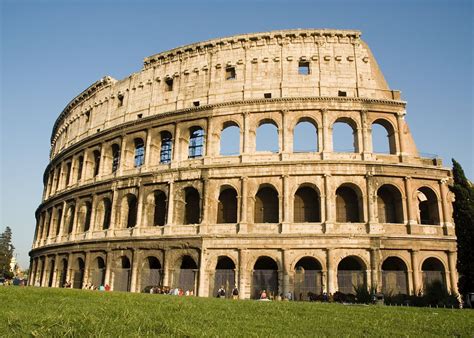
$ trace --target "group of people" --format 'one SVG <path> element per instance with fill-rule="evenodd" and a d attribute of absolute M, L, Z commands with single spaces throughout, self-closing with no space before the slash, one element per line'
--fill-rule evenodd
<path fill-rule="evenodd" d="M 181 288 L 172 288 L 165 286 L 161 287 L 157 286 L 153 287 L 151 287 L 149 291 L 150 294 L 163 294 L 167 295 L 184 296 L 194 296 L 194 290 L 187 290 L 185 291 Z"/>
<path fill-rule="evenodd" d="M 111 287 L 107 284 L 103 285 L 102 283 L 100 286 L 96 286 L 92 283 L 88 282 L 83 284 L 82 287 L 83 290 L 91 290 L 106 291 L 110 291 L 111 289 Z M 63 288 L 73 288 L 73 286 L 71 282 L 70 281 L 66 281 L 63 285 Z"/>
<path fill-rule="evenodd" d="M 218 289 L 216 297 L 217 296 L 219 298 L 226 298 L 226 291 L 223 285 Z M 239 294 L 239 290 L 238 289 L 235 285 L 231 292 L 232 299 L 238 299 Z"/>
<path fill-rule="evenodd" d="M 265 289 L 264 289 L 260 291 L 258 299 L 261 300 L 266 301 L 270 300 L 283 301 L 289 301 L 293 300 L 293 294 L 289 291 L 285 294 L 280 294 L 274 295 L 273 292 L 271 292 L 267 293 Z"/>

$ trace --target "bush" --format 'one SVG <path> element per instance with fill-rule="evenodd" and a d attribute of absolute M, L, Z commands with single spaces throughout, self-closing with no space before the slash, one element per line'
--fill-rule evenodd
<path fill-rule="evenodd" d="M 368 304 L 371 302 L 371 295 L 368 289 L 365 285 L 357 285 L 359 286 L 354 286 L 355 294 L 355 302 L 359 303 Z"/>

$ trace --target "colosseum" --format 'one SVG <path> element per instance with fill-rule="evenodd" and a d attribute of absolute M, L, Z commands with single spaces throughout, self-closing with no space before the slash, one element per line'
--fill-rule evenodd
<path fill-rule="evenodd" d="M 372 53 L 357 31 L 312 29 L 246 34 L 191 44 L 145 58 L 142 70 L 121 80 L 104 76 L 70 101 L 58 117 L 52 129 L 50 161 L 44 173 L 44 194 L 36 213 L 37 225 L 32 249 L 29 284 L 45 287 L 62 287 L 68 282 L 76 289 L 87 283 L 110 286 L 111 290 L 139 292 L 152 285 L 181 288 L 199 296 L 215 296 L 217 288 L 238 286 L 240 299 L 256 298 L 263 289 L 272 296 L 292 294 L 295 299 L 305 299 L 309 293 L 354 292 L 354 286 L 363 285 L 387 293 L 415 294 L 433 280 L 439 280 L 450 290 L 457 289 L 456 248 L 449 183 L 452 173 L 436 158 L 419 155 L 405 119 L 406 105 L 398 91 L 389 88 Z M 386 151 L 378 152 L 373 145 L 373 130 L 383 130 Z M 335 147 L 337 137 L 349 137 L 353 148 L 340 150 Z"/>

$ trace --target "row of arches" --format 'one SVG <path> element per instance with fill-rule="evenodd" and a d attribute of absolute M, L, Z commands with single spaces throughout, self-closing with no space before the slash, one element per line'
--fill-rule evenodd
<path fill-rule="evenodd" d="M 52 237 L 60 235 L 61 223 L 63 228 L 62 235 L 73 233 L 75 227 L 75 233 L 82 233 L 90 230 L 93 223 L 94 230 L 108 230 L 112 225 L 112 217 L 114 209 L 111 196 L 106 196 L 99 200 L 94 207 L 90 199 L 79 202 L 76 216 L 76 203 L 68 203 L 64 217 L 62 206 L 45 210 L 38 223 L 37 239 Z M 364 203 L 361 190 L 355 184 L 343 184 L 335 190 L 335 221 L 339 223 L 364 223 Z M 319 190 L 313 185 L 302 183 L 293 195 L 292 222 L 297 223 L 315 223 L 322 222 L 321 215 L 321 196 Z M 404 224 L 403 199 L 401 193 L 395 185 L 385 184 L 376 189 L 377 218 L 379 223 L 389 223 Z M 279 223 L 281 198 L 276 188 L 269 184 L 261 184 L 253 199 L 253 223 Z M 174 223 L 179 224 L 200 224 L 202 220 L 203 199 L 199 191 L 195 187 L 189 186 L 184 188 L 181 194 L 182 198 L 174 201 Z M 166 190 L 154 190 L 146 196 L 143 212 L 143 226 L 163 226 L 168 224 L 169 210 L 169 201 Z M 217 199 L 215 219 L 210 221 L 216 224 L 239 223 L 239 198 L 237 190 L 233 187 L 228 185 L 222 185 Z M 429 187 L 420 187 L 416 193 L 418 204 L 419 218 L 422 224 L 438 225 L 440 221 L 437 196 Z M 138 196 L 132 193 L 126 193 L 119 201 L 114 227 L 119 228 L 132 228 L 137 226 L 139 207 Z M 93 207 L 95 212 L 93 217 Z"/>
<path fill-rule="evenodd" d="M 149 163 L 153 165 L 170 163 L 175 158 L 174 149 L 178 148 L 183 152 L 187 148 L 187 158 L 192 159 L 204 156 L 206 151 L 206 125 L 192 125 L 185 130 L 180 132 L 176 141 L 176 130 L 163 130 L 148 139 L 145 131 L 122 139 L 118 138 L 105 144 L 95 146 L 71 157 L 58 164 L 50 170 L 46 187 L 46 197 L 57 191 L 83 180 L 93 178 L 101 175 L 116 174 L 120 168 L 124 169 L 141 168 L 146 162 L 147 152 L 153 152 L 152 159 Z M 335 120 L 329 130 L 332 130 L 331 136 L 334 152 L 360 152 L 358 132 L 360 128 L 354 119 L 347 117 L 342 117 Z M 316 121 L 309 117 L 301 117 L 292 129 L 293 139 L 293 152 L 320 152 L 322 139 L 318 134 L 320 130 Z M 218 149 L 216 155 L 225 156 L 237 155 L 243 153 L 242 128 L 236 121 L 226 121 L 222 125 L 217 144 L 212 146 Z M 255 146 L 255 151 L 280 152 L 282 147 L 279 134 L 280 130 L 277 122 L 270 118 L 264 118 L 259 121 L 256 129 Z M 373 152 L 392 154 L 397 154 L 395 134 L 395 129 L 389 120 L 379 118 L 373 121 L 371 126 L 373 145 Z"/>
<path fill-rule="evenodd" d="M 132 262 L 128 256 L 124 255 L 110 263 L 110 274 L 107 281 L 107 264 L 103 257 L 96 257 L 90 264 L 86 272 L 84 257 L 76 258 L 70 267 L 67 257 L 60 260 L 57 265 L 53 258 L 46 267 L 44 256 L 37 262 L 33 280 L 39 280 L 39 285 L 48 287 L 57 286 L 63 287 L 72 279 L 71 287 L 81 289 L 86 282 L 99 286 L 110 283 L 114 291 L 131 291 L 132 273 Z M 152 256 L 147 256 L 141 261 L 137 281 L 137 289 L 141 291 L 150 286 L 163 286 L 165 282 L 164 275 L 170 273 L 167 281 L 172 288 L 179 288 L 197 293 L 199 267 L 197 261 L 190 255 L 183 255 L 177 260 L 176 265 L 166 271 L 158 257 Z M 311 256 L 304 256 L 297 261 L 292 269 L 293 274 L 291 291 L 296 300 L 307 299 L 309 293 L 320 294 L 325 291 L 326 279 L 326 272 L 318 259 Z M 264 289 L 269 295 L 279 295 L 282 291 L 281 269 L 278 263 L 274 258 L 267 256 L 259 256 L 251 266 L 250 298 L 258 298 Z M 368 288 L 367 273 L 370 269 L 359 256 L 346 256 L 340 260 L 336 268 L 337 280 L 337 291 L 348 294 L 355 294 L 355 288 L 361 286 Z M 410 294 L 408 267 L 402 259 L 396 256 L 389 256 L 381 263 L 381 291 L 386 295 Z M 241 285 L 236 263 L 231 257 L 223 255 L 217 257 L 216 263 L 210 275 L 208 295 L 212 296 L 217 294 L 218 288 L 224 287 L 229 295 L 233 287 Z M 436 281 L 441 282 L 446 288 L 446 272 L 443 264 L 438 258 L 428 257 L 422 262 L 421 267 L 423 288 Z"/>

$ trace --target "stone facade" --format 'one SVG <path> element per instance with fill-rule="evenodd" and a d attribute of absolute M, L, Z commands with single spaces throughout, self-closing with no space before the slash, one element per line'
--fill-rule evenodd
<path fill-rule="evenodd" d="M 289 30 L 229 37 L 181 47 L 146 58 L 142 70 L 120 81 L 107 77 L 96 82 L 71 101 L 57 119 L 52 131 L 50 163 L 45 171 L 43 200 L 36 213 L 37 223 L 31 257 L 30 284 L 57 287 L 69 280 L 76 288 L 85 283 L 109 284 L 113 290 L 142 291 L 146 285 L 164 285 L 192 290 L 199 296 L 213 296 L 218 285 L 239 286 L 241 298 L 254 298 L 264 288 L 271 294 L 292 294 L 303 299 L 310 293 L 351 291 L 354 284 L 364 284 L 386 292 L 414 294 L 433 279 L 440 279 L 450 289 L 456 289 L 456 246 L 452 218 L 451 195 L 447 186 L 452 173 L 439 160 L 420 156 L 404 118 L 406 105 L 398 91 L 390 90 L 373 56 L 357 31 L 327 30 Z M 333 149 L 333 125 L 342 122 L 352 129 L 355 148 L 350 152 L 338 152 Z M 296 129 L 301 122 L 309 123 L 315 130 L 314 151 L 295 152 Z M 277 130 L 278 151 L 257 151 L 257 139 L 261 125 L 270 125 Z M 372 129 L 375 124 L 386 130 L 389 151 L 385 154 L 374 153 L 372 142 Z M 231 127 L 239 130 L 235 139 L 239 154 L 227 155 L 221 153 L 222 132 Z"/>

